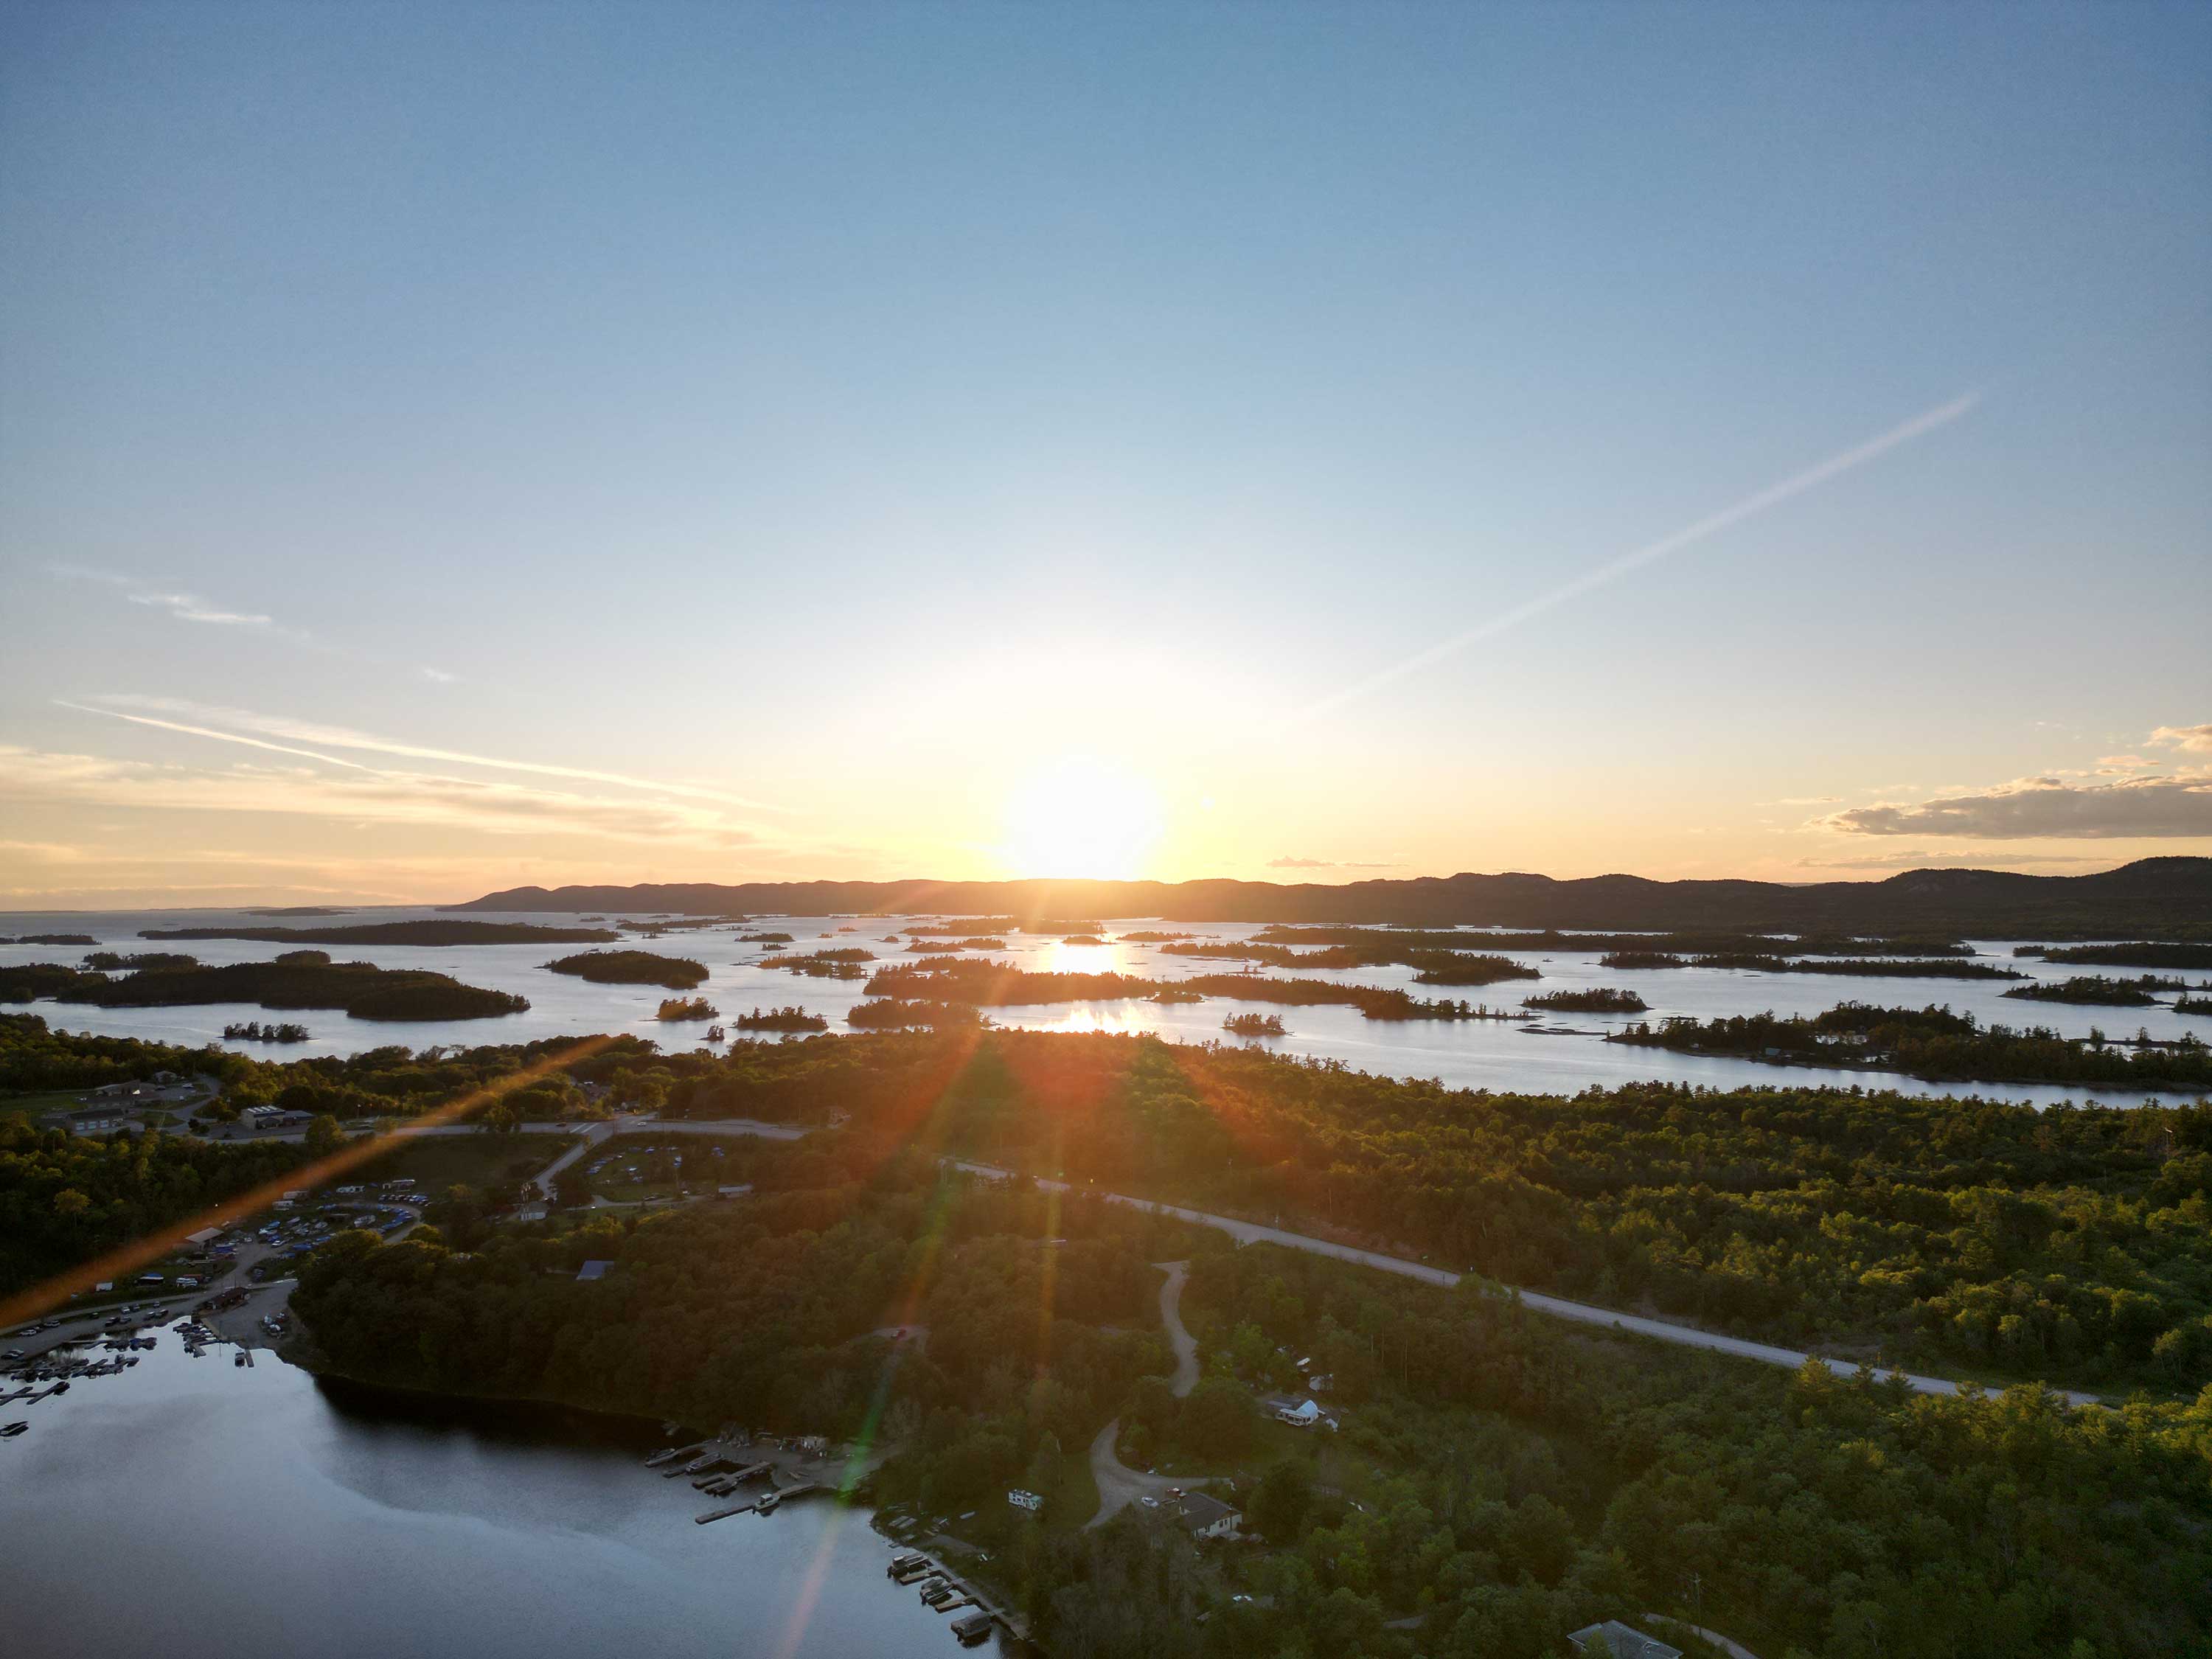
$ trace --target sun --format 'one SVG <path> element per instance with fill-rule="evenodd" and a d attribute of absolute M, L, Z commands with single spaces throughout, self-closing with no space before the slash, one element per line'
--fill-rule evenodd
<path fill-rule="evenodd" d="M 1139 873 L 1163 828 L 1158 793 L 1141 780 L 1120 769 L 1089 757 L 1070 755 L 1033 775 L 1018 787 L 1007 803 L 1002 860 L 1017 876 L 1086 878 L 1132 878 Z"/>

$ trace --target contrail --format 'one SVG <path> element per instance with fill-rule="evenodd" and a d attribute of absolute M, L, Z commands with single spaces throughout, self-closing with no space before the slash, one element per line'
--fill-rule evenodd
<path fill-rule="evenodd" d="M 1297 718 L 1304 719 L 1328 712 L 1477 642 L 1493 636 L 1569 600 L 1599 588 L 1628 572 L 1666 556 L 1856 468 L 1908 441 L 1963 416 L 1981 399 L 1978 390 L 1935 408 L 1672 533 L 1595 568 L 1558 587 L 1433 645 L 1303 709 Z"/>

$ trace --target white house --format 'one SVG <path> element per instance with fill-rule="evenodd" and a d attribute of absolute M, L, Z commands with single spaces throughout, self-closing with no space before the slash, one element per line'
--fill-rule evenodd
<path fill-rule="evenodd" d="M 1215 1539 L 1234 1535 L 1242 1523 L 1241 1511 L 1205 1492 L 1190 1492 L 1176 1499 L 1176 1505 L 1184 1524 L 1194 1537 Z"/>

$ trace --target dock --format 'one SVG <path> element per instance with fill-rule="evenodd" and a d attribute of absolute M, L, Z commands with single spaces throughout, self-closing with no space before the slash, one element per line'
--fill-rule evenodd
<path fill-rule="evenodd" d="M 754 1503 L 714 1510 L 695 1516 L 695 1524 L 702 1525 L 740 1514 L 750 1512 L 757 1506 Z"/>

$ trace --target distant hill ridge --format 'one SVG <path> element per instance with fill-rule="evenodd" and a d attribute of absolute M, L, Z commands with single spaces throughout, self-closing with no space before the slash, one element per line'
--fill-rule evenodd
<path fill-rule="evenodd" d="M 1867 933 L 1948 932 L 1992 937 L 2162 935 L 2212 930 L 2212 857 L 2159 857 L 2093 875 L 2052 877 L 1969 869 L 1917 869 L 1879 882 L 1788 884 L 1744 880 L 1657 881 L 1624 874 L 1566 880 L 1516 872 L 1291 885 L 1212 878 L 1180 883 L 1082 880 L 815 882 L 520 887 L 494 893 L 452 910 L 742 915 L 935 914 L 1027 917 L 1158 917 L 1174 921 L 1499 925 L 1510 927 L 1831 930 Z"/>

